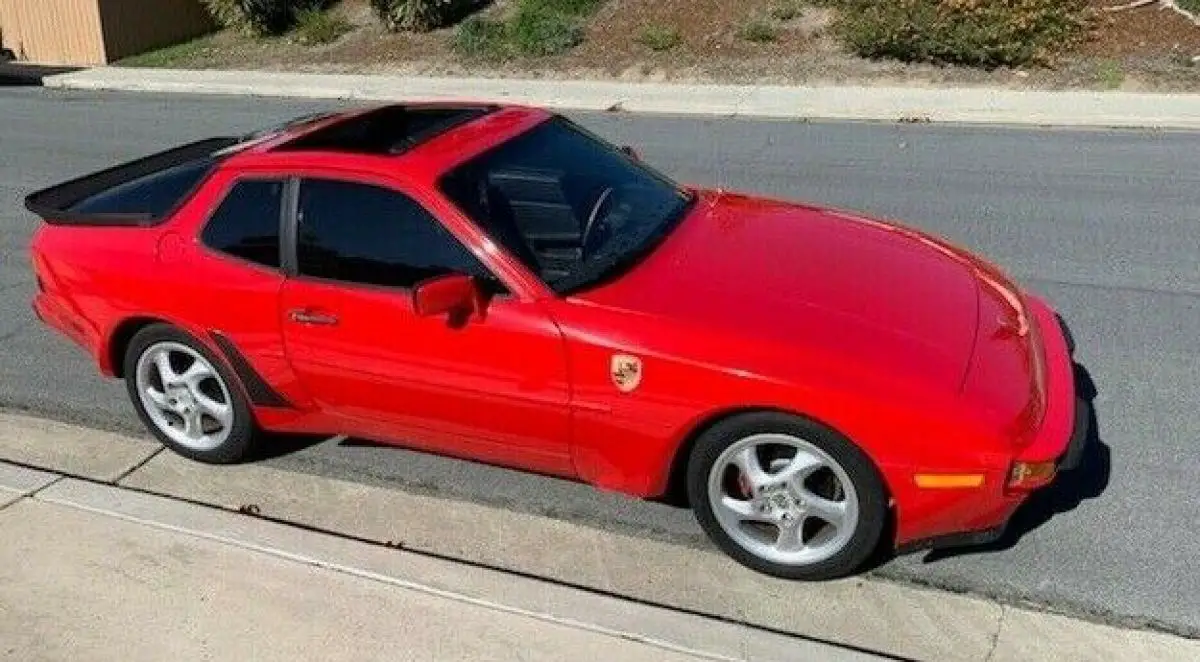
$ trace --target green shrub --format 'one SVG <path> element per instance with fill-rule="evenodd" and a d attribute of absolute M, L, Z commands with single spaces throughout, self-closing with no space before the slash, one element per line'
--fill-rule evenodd
<path fill-rule="evenodd" d="M 672 50 L 682 42 L 682 36 L 676 28 L 662 25 L 650 25 L 643 28 L 636 38 L 637 42 L 655 51 L 661 52 Z"/>
<path fill-rule="evenodd" d="M 304 44 L 315 45 L 332 43 L 353 28 L 345 19 L 318 8 L 309 8 L 298 12 L 296 20 L 296 31 L 299 41 Z"/>
<path fill-rule="evenodd" d="M 202 0 L 204 6 L 209 14 L 220 26 L 228 28 L 239 29 L 243 27 L 245 16 L 239 0 Z"/>
<path fill-rule="evenodd" d="M 258 34 L 279 34 L 290 28 L 294 22 L 300 3 L 283 0 L 241 0 L 241 5 L 251 29 Z"/>
<path fill-rule="evenodd" d="M 550 12 L 554 12 L 570 16 L 585 17 L 591 14 L 602 4 L 603 0 L 520 0 L 521 9 Z"/>
<path fill-rule="evenodd" d="M 478 16 L 469 18 L 459 25 L 452 43 L 454 51 L 463 57 L 505 58 L 516 55 L 540 57 L 557 55 L 568 51 L 583 41 L 584 35 L 583 20 L 600 6 L 605 0 L 516 0 L 515 10 L 507 21 L 499 21 Z"/>
<path fill-rule="evenodd" d="M 453 42 L 453 48 L 458 54 L 468 57 L 475 57 L 493 59 L 498 59 L 504 56 L 507 48 L 506 39 L 506 29 L 504 23 L 479 16 L 472 16 L 461 23 L 456 30 Z"/>
<path fill-rule="evenodd" d="M 1119 63 L 1111 60 L 1104 60 L 1097 63 L 1096 78 L 1099 83 L 1108 89 L 1118 89 L 1124 82 L 1125 78 L 1125 74 Z"/>
<path fill-rule="evenodd" d="M 536 0 L 531 2 L 524 2 L 519 6 L 508 27 L 508 36 L 511 43 L 520 54 L 531 56 L 549 56 L 564 53 L 583 41 L 583 29 L 577 18 L 556 8 L 556 4 L 567 4 L 543 0 Z"/>
<path fill-rule="evenodd" d="M 479 0 L 370 0 L 370 4 L 376 14 L 387 29 L 394 32 L 403 31 L 424 32 L 454 24 L 468 15 L 480 5 Z"/>
<path fill-rule="evenodd" d="M 307 10 L 324 8 L 327 0 L 202 0 L 206 8 L 220 26 L 251 33 L 258 36 L 277 35 L 284 33 L 296 24 L 300 12 Z"/>
<path fill-rule="evenodd" d="M 1089 0 L 890 0 L 882 3 L 871 0 L 842 0 L 836 29 L 849 48 L 861 56 L 872 58 L 892 58 L 904 61 L 958 64 L 991 68 L 1046 62 L 1054 54 L 1070 48 L 1085 38 L 1094 15 Z"/>
<path fill-rule="evenodd" d="M 803 11 L 796 1 L 790 0 L 788 1 L 778 2 L 770 6 L 769 11 L 770 16 L 775 19 L 781 21 L 789 21 L 799 16 Z"/>
<path fill-rule="evenodd" d="M 778 30 L 774 25 L 764 20 L 758 19 L 754 19 L 744 24 L 739 30 L 738 35 L 745 40 L 757 43 L 764 43 L 773 42 L 778 39 Z"/>

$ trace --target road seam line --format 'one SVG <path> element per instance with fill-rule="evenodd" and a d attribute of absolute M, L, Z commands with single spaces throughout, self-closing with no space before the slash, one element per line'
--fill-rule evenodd
<path fill-rule="evenodd" d="M 20 502 L 28 497 L 28 495 L 21 491 L 17 490 L 10 490 L 6 488 L 1 493 L 10 493 L 16 496 L 12 500 L 6 503 L 0 504 L 0 511 L 3 511 Z"/>
<path fill-rule="evenodd" d="M 23 501 L 36 498 L 37 494 L 59 483 L 66 477 L 58 473 L 54 478 L 44 485 L 36 489 L 25 492 L 18 490 L 10 490 L 6 488 L 5 491 L 12 492 L 18 497 L 5 504 L 0 504 L 0 511 L 5 510 Z"/>

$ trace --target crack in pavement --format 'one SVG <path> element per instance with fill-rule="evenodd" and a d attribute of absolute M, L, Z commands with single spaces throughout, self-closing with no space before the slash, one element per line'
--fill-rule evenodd
<path fill-rule="evenodd" d="M 1006 620 L 1009 608 L 1007 605 L 1000 605 L 1000 612 L 997 621 L 996 631 L 992 638 L 988 652 L 984 659 L 984 662 L 992 662 L 998 649 L 1000 639 Z"/>
<path fill-rule="evenodd" d="M 9 340 L 26 331 L 30 330 L 33 326 L 33 319 L 28 319 L 21 322 L 13 329 L 7 332 L 0 334 L 0 342 Z"/>
<path fill-rule="evenodd" d="M 1184 289 L 1168 289 L 1135 285 L 1126 285 L 1114 283 L 1091 283 L 1075 280 L 1029 275 L 1025 277 L 1033 284 L 1080 288 L 1084 289 L 1152 295 L 1157 296 L 1167 296 L 1200 299 L 1200 290 Z"/>
<path fill-rule="evenodd" d="M 27 287 L 33 285 L 33 281 L 18 281 L 12 283 L 0 284 L 0 293 L 4 293 L 13 290 L 23 287 Z"/>

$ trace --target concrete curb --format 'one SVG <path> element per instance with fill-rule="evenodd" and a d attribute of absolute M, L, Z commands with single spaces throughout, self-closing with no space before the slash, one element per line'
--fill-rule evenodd
<path fill-rule="evenodd" d="M 299 529 L 169 499 L 66 478 L 35 495 L 38 500 L 192 536 L 346 574 L 496 612 L 504 612 L 706 659 L 729 661 L 752 659 L 808 659 L 826 662 L 866 662 L 883 659 L 875 655 L 775 633 L 762 632 L 740 625 L 711 621 L 610 596 L 592 594 L 526 577 L 522 577 Z"/>
<path fill-rule="evenodd" d="M 628 660 L 632 662 L 736 662 L 801 659 L 817 662 L 879 662 L 879 657 L 732 624 L 714 623 L 670 611 L 441 560 L 434 559 L 88 481 L 65 478 L 0 510 L 0 525 L 7 535 L 0 544 L 0 595 L 5 609 L 0 628 L 8 659 L 95 659 L 114 649 L 131 662 L 154 662 L 165 659 L 248 659 L 288 662 L 298 659 L 416 661 L 502 659 L 553 661 L 574 658 Z"/>
<path fill-rule="evenodd" d="M 378 550 L 400 546 L 429 568 L 411 575 L 413 581 L 471 595 L 461 583 L 472 573 L 504 573 L 573 590 L 582 590 L 699 619 L 835 645 L 849 645 L 905 658 L 997 662 L 1033 659 L 1139 661 L 1149 659 L 1200 660 L 1200 641 L 1153 632 L 1124 629 L 996 603 L 984 599 L 871 579 L 854 579 L 817 584 L 797 584 L 770 579 L 741 568 L 716 552 L 687 548 L 593 529 L 572 522 L 286 471 L 262 465 L 211 467 L 162 452 L 116 480 L 50 482 L 47 474 L 0 466 L 0 488 L 22 495 L 39 488 L 37 499 L 66 502 L 129 518 L 159 521 L 169 510 L 174 526 L 244 544 L 266 545 L 254 530 L 287 537 L 297 530 L 236 514 L 239 509 L 308 530 L 315 550 L 335 543 L 334 533 Z M 100 461 L 85 429 L 57 424 L 52 433 L 34 419 L 0 413 L 0 446 L 12 462 L 78 476 L 107 474 L 88 465 Z M 6 437 L 27 435 L 59 449 L 52 456 L 31 453 L 29 443 L 14 443 Z M 549 603 L 540 592 L 521 608 L 534 609 Z M 434 561 L 459 568 L 451 572 L 433 572 Z M 610 629 L 629 621 L 604 621 Z M 212 523 L 199 528 L 195 517 Z M 94 433 L 115 442 L 116 436 Z"/>
<path fill-rule="evenodd" d="M 1011 90 L 994 88 L 938 89 L 934 88 L 701 85 L 628 83 L 605 81 L 411 77 L 380 75 L 347 75 L 249 71 L 179 70 L 102 67 L 46 77 L 44 86 L 59 89 L 215 94 L 366 101 L 439 100 L 479 100 L 537 105 L 560 110 L 608 111 L 764 118 L 907 122 L 943 122 L 1078 127 L 1200 129 L 1200 94 L 1164 94 L 1082 91 Z"/>

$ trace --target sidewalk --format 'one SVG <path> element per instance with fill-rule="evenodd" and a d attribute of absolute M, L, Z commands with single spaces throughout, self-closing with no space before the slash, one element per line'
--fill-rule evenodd
<path fill-rule="evenodd" d="M 564 110 L 615 111 L 673 114 L 831 120 L 981 123 L 1045 126 L 1199 129 L 1200 125 L 1200 95 L 1112 92 L 1017 90 L 994 88 L 840 87 L 655 84 L 576 80 L 530 80 L 487 78 L 448 78 L 205 70 L 183 70 L 102 67 L 47 77 L 43 83 L 50 88 L 239 95 L 372 101 L 433 100 L 482 100 L 529 104 Z"/>
<path fill-rule="evenodd" d="M 0 411 L 0 660 L 296 660 L 522 660 L 794 660 L 828 662 L 889 659 L 975 662 L 1200 660 L 1200 641 L 1157 632 L 1122 628 L 966 595 L 866 577 L 816 583 L 785 582 L 747 570 L 715 551 L 592 528 L 566 520 L 254 464 L 214 467 L 186 460 L 149 441 Z"/>
<path fill-rule="evenodd" d="M 171 500 L 0 464 L 0 627 L 0 659 L 24 662 L 78 660 L 136 662 L 249 659 L 258 661 L 575 660 L 655 661 L 802 659 L 823 662 L 884 659 L 738 627 L 673 614 L 617 599 L 566 589 L 556 596 L 557 611 L 573 613 L 575 620 L 510 606 L 503 601 L 548 590 L 536 581 L 443 562 L 314 533 L 285 531 L 278 525 Z M 495 603 L 428 587 L 404 576 L 467 575 L 489 586 Z M 616 631 L 593 623 L 606 613 L 618 615 L 629 628 Z M 220 531 L 236 524 L 222 519 L 240 519 L 240 544 L 223 538 Z"/>

